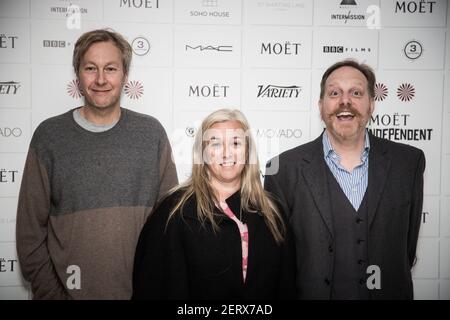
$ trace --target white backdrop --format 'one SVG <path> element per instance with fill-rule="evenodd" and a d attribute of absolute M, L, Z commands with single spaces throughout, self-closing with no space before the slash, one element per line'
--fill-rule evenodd
<path fill-rule="evenodd" d="M 122 100 L 122 106 L 154 116 L 164 125 L 171 140 L 180 180 L 184 180 L 189 173 L 193 131 L 209 112 L 221 107 L 239 108 L 246 114 L 257 138 L 261 164 L 280 152 L 311 140 L 318 136 L 322 129 L 317 106 L 320 79 L 324 69 L 336 61 L 350 56 L 371 65 L 377 73 L 377 105 L 370 125 L 376 135 L 416 146 L 424 150 L 427 160 L 423 217 L 418 248 L 418 261 L 413 273 L 416 299 L 450 299 L 450 9 L 446 0 L 422 1 L 362 0 L 88 0 L 0 0 L 0 299 L 28 299 L 31 295 L 21 276 L 15 248 L 15 228 L 17 200 L 26 154 L 33 131 L 42 120 L 83 104 L 71 66 L 74 42 L 83 32 L 96 28 L 109 27 L 121 33 L 132 43 L 134 51 L 132 67 Z M 283 98 L 267 94 L 273 86 L 290 87 Z"/>

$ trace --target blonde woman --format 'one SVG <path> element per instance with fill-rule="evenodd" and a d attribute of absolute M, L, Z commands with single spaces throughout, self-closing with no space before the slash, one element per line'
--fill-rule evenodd
<path fill-rule="evenodd" d="M 254 144 L 246 117 L 238 110 L 222 109 L 214 112 L 205 119 L 196 135 L 194 145 L 192 175 L 186 182 L 172 190 L 151 215 L 141 233 L 136 252 L 133 279 L 133 299 L 262 299 L 295 298 L 295 253 L 288 228 L 280 208 L 263 188 L 260 180 L 259 165 Z"/>

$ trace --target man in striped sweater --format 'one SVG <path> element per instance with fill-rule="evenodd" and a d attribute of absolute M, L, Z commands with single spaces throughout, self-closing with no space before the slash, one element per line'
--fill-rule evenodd
<path fill-rule="evenodd" d="M 17 218 L 17 250 L 23 277 L 30 282 L 34 299 L 127 299 L 131 297 L 134 252 L 140 231 L 157 200 L 169 189 L 177 184 L 176 170 L 171 155 L 171 149 L 165 130 L 155 118 L 120 107 L 120 96 L 128 74 L 132 53 L 130 45 L 120 34 L 106 30 L 95 30 L 83 34 L 75 44 L 73 64 L 85 101 L 84 105 L 42 122 L 34 133 L 27 157 L 20 191 Z"/>

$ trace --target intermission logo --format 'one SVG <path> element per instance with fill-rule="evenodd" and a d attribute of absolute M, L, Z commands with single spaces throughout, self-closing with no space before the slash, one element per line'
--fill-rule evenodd
<path fill-rule="evenodd" d="M 267 42 L 269 43 L 261 43 L 261 45 L 260 54 L 275 55 L 298 55 L 301 44 L 294 42 L 287 41 L 283 42 L 279 43 L 279 42 L 273 43 Z"/>
<path fill-rule="evenodd" d="M 128 81 L 124 88 L 125 95 L 130 99 L 132 99 L 137 100 L 141 98 L 144 93 L 144 86 L 138 81 Z"/>
<path fill-rule="evenodd" d="M 327 46 L 323 46 L 323 53 L 349 53 L 347 52 L 356 53 L 369 53 L 371 52 L 371 48 L 369 47 L 351 47 L 337 46 L 333 46 L 325 45 Z"/>
<path fill-rule="evenodd" d="M 415 96 L 416 93 L 415 88 L 412 84 L 408 83 L 402 83 L 397 87 L 396 91 L 397 95 L 396 95 L 399 100 L 403 102 L 409 102 L 413 100 Z M 382 83 L 378 83 L 374 85 L 375 96 L 374 100 L 379 102 L 383 101 L 388 97 L 389 93 L 388 87 L 384 84 Z"/>
<path fill-rule="evenodd" d="M 190 85 L 189 88 L 189 97 L 206 98 L 226 98 L 228 93 L 229 85 L 222 85 L 214 84 L 212 85 Z"/>
<path fill-rule="evenodd" d="M 1 34 L 0 35 L 0 49 L 3 49 L 10 48 L 14 49 L 17 41 L 18 40 L 18 36 L 16 36 L 8 35 L 3 33 Z"/>
<path fill-rule="evenodd" d="M 408 59 L 413 60 L 417 59 L 420 57 L 421 57 L 423 50 L 422 44 L 416 40 L 413 40 L 409 41 L 405 44 L 403 52 Z"/>
<path fill-rule="evenodd" d="M 66 91 L 72 98 L 77 99 L 81 98 L 82 95 L 83 97 L 82 91 L 81 93 L 80 83 L 78 79 L 74 79 L 67 84 Z"/>
<path fill-rule="evenodd" d="M 0 273 L 2 273 L 15 272 L 17 267 L 18 261 L 17 259 L 6 258 L 4 257 L 0 257 Z"/>
<path fill-rule="evenodd" d="M 339 9 L 340 8 L 347 11 L 346 13 L 335 13 L 331 14 L 331 20 L 336 20 L 341 21 L 343 20 L 345 24 L 346 24 L 348 20 L 365 20 L 366 18 L 365 14 L 358 14 L 352 13 L 352 10 L 359 8 L 355 0 L 342 0 L 339 5 Z"/>
<path fill-rule="evenodd" d="M 158 9 L 159 7 L 159 0 L 120 0 L 120 7 L 124 7 L 142 9 L 140 8 L 149 9 Z"/>
<path fill-rule="evenodd" d="M 270 85 L 258 85 L 258 89 L 257 98 L 298 98 L 301 91 L 302 91 L 302 87 L 294 85 L 290 86 L 283 86 L 268 84 Z"/>
<path fill-rule="evenodd" d="M 185 49 L 186 51 L 190 51 L 203 52 L 203 51 L 208 52 L 232 52 L 233 50 L 233 46 L 225 45 L 216 45 L 218 46 L 210 45 L 185 45 Z"/>
<path fill-rule="evenodd" d="M 147 54 L 149 52 L 150 48 L 150 43 L 145 37 L 139 36 L 133 40 L 131 45 L 134 53 L 139 56 L 143 56 Z"/>
<path fill-rule="evenodd" d="M 0 95 L 16 95 L 18 90 L 21 86 L 20 82 L 10 81 L 6 82 L 0 82 Z"/>
<path fill-rule="evenodd" d="M 436 3 L 436 1 L 427 1 L 422 0 L 418 1 L 396 1 L 395 12 L 396 14 L 400 13 L 405 14 L 429 14 L 433 13 L 434 6 Z"/>
<path fill-rule="evenodd" d="M 11 170 L 3 169 L 4 168 L 0 169 L 0 183 L 15 183 L 17 180 L 19 170 Z"/>

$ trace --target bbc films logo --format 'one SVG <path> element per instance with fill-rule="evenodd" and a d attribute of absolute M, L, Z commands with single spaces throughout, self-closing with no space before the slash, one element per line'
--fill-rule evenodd
<path fill-rule="evenodd" d="M 65 48 L 70 46 L 71 44 L 72 43 L 62 40 L 43 40 L 43 47 L 46 48 Z"/>
<path fill-rule="evenodd" d="M 232 52 L 233 50 L 233 46 L 227 45 L 194 45 L 186 44 L 185 47 L 185 51 L 204 52 Z"/>
<path fill-rule="evenodd" d="M 335 46 L 326 45 L 324 46 L 323 47 L 323 53 L 370 53 L 372 48 L 368 47 L 355 47 Z"/>
<path fill-rule="evenodd" d="M 258 89 L 257 98 L 298 98 L 302 91 L 302 87 L 296 85 L 286 86 L 269 84 L 267 85 L 258 85 Z"/>
<path fill-rule="evenodd" d="M 143 56 L 147 54 L 150 50 L 150 43 L 147 38 L 143 37 L 144 36 L 139 36 L 133 40 L 131 45 L 132 47 L 133 53 L 137 55 L 138 56 Z"/>
<path fill-rule="evenodd" d="M 424 50 L 422 45 L 419 41 L 415 40 L 409 40 L 405 45 L 403 51 L 406 57 L 411 60 L 413 61 L 421 57 Z"/>
<path fill-rule="evenodd" d="M 415 88 L 412 84 L 408 83 L 403 83 L 399 85 L 398 85 L 396 89 L 396 95 L 399 100 L 403 102 L 409 102 L 413 100 L 416 94 L 416 92 Z M 388 96 L 389 94 L 389 90 L 387 86 L 385 84 L 381 83 L 376 83 L 374 87 L 374 89 L 375 95 L 374 100 L 378 102 L 384 101 Z"/>
<path fill-rule="evenodd" d="M 16 95 L 18 90 L 21 86 L 20 82 L 12 81 L 9 81 L 5 82 L 0 82 L 0 95 Z"/>

